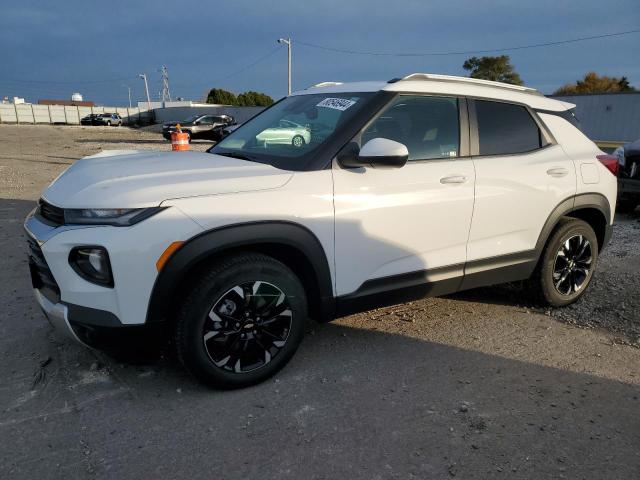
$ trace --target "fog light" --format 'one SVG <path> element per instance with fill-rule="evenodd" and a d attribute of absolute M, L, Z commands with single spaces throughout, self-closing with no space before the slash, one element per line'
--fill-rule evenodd
<path fill-rule="evenodd" d="M 89 282 L 108 287 L 113 287 L 113 280 L 108 253 L 104 247 L 94 246 L 88 246 L 84 247 L 77 247 L 72 250 L 69 256 L 69 262 L 72 268 L 83 278 Z"/>

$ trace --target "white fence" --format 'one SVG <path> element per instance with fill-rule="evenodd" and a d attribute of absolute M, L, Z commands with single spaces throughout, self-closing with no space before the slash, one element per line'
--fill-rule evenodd
<path fill-rule="evenodd" d="M 151 123 L 152 117 L 151 112 L 135 107 L 131 108 L 125 107 L 93 107 L 50 105 L 24 104 L 0 104 L 0 123 L 35 124 L 80 124 L 80 119 L 92 113 L 119 113 L 125 124 L 145 123 Z"/>
<path fill-rule="evenodd" d="M 93 107 L 50 105 L 24 104 L 0 104 L 0 123 L 25 124 L 80 124 L 80 119 L 92 113 L 119 113 L 124 123 L 129 125 L 136 124 L 162 123 L 166 121 L 181 121 L 192 115 L 203 114 L 227 114 L 233 116 L 238 123 L 242 123 L 262 111 L 264 107 L 201 106 L 156 108 L 150 111 L 136 107 L 131 108 L 123 107 Z"/>

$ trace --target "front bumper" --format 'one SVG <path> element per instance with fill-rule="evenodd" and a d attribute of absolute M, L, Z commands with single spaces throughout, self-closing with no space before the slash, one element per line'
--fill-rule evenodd
<path fill-rule="evenodd" d="M 34 289 L 34 295 L 45 316 L 51 325 L 66 336 L 76 341 L 84 344 L 76 334 L 71 325 L 68 318 L 68 307 L 60 303 L 55 303 L 55 304 L 42 294 L 39 289 Z"/>
<path fill-rule="evenodd" d="M 145 324 L 150 296 L 157 276 L 156 261 L 173 241 L 183 241 L 200 233 L 203 228 L 176 208 L 168 208 L 155 216 L 130 227 L 63 225 L 48 224 L 33 211 L 26 219 L 24 227 L 29 239 L 30 270 L 36 300 L 50 322 L 68 336 L 87 345 L 105 347 L 96 344 L 99 337 L 109 337 L 115 342 L 121 341 L 117 337 L 133 337 L 135 332 L 152 327 Z M 114 280 L 114 289 L 88 282 L 74 271 L 69 262 L 69 254 L 72 249 L 83 245 L 98 245 L 104 247 L 109 253 Z"/>
<path fill-rule="evenodd" d="M 102 311 L 80 306 L 52 302 L 37 289 L 34 289 L 34 295 L 46 318 L 55 329 L 66 337 L 71 339 L 87 347 L 100 349 L 115 354 L 157 348 L 166 338 L 166 325 L 161 323 L 128 326 L 120 323 L 114 315 L 106 325 L 103 320 L 110 317 L 109 312 Z"/>
<path fill-rule="evenodd" d="M 44 241 L 37 239 L 33 230 L 39 232 L 41 238 L 47 238 L 45 232 L 49 232 L 54 229 L 36 219 L 29 217 L 24 229 L 30 237 L 28 241 L 29 247 L 29 267 L 34 295 L 38 304 L 51 325 L 66 336 L 83 344 L 88 345 L 92 344 L 89 333 L 96 328 L 115 328 L 123 326 L 114 313 L 62 302 L 60 288 L 47 262 L 41 247 Z M 31 231 L 27 226 L 31 226 Z"/>

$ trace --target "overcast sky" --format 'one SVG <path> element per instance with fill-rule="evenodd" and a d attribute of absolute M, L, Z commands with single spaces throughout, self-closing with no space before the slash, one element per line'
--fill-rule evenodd
<path fill-rule="evenodd" d="M 406 53 L 466 51 L 500 48 L 549 42 L 640 28 L 640 0 L 539 0 L 535 1 L 429 0 L 341 0 L 213 1 L 115 0 L 103 1 L 0 0 L 0 96 L 22 96 L 35 103 L 39 98 L 69 98 L 72 92 L 80 91 L 86 99 L 109 105 L 126 105 L 128 84 L 132 89 L 134 101 L 143 99 L 143 84 L 136 74 L 148 73 L 152 98 L 156 99 L 160 88 L 160 65 L 168 66 L 172 95 L 198 100 L 210 87 L 222 87 L 238 93 L 249 89 L 267 92 L 276 99 L 286 94 L 286 49 L 275 44 L 279 36 L 293 37 L 293 89 L 300 89 L 321 81 L 384 80 L 412 72 L 426 72 L 465 75 L 462 64 L 469 55 L 414 57 L 382 57 L 337 53 L 300 45 L 297 41 L 341 49 Z M 525 83 L 546 93 L 593 70 L 604 75 L 627 76 L 633 85 L 640 88 L 640 33 L 617 37 L 592 40 L 572 44 L 507 52 Z M 238 73 L 242 68 L 270 54 L 267 58 Z"/>

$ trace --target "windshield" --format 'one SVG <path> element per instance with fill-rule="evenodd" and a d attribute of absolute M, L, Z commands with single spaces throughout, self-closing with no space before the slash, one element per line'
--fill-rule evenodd
<path fill-rule="evenodd" d="M 192 123 L 196 121 L 202 115 L 193 115 L 182 121 L 182 123 Z"/>
<path fill-rule="evenodd" d="M 298 170 L 302 165 L 307 163 L 338 130 L 341 126 L 353 118 L 373 94 L 369 93 L 332 93 L 291 96 L 282 100 L 239 127 L 209 151 L 211 153 L 235 157 L 270 164 L 279 168 Z"/>

